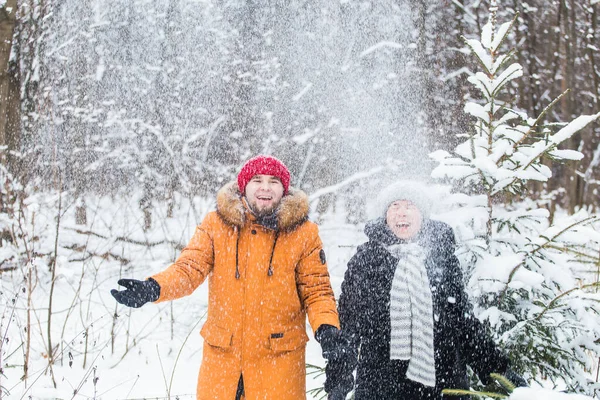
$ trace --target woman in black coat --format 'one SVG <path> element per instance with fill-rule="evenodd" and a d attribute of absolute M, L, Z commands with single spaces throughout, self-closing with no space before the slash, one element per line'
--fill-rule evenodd
<path fill-rule="evenodd" d="M 369 240 L 358 248 L 356 255 L 350 260 L 344 279 L 338 306 L 343 336 L 349 340 L 348 356 L 328 363 L 325 389 L 331 399 L 344 399 L 355 385 L 355 400 L 372 400 L 398 399 L 413 400 L 442 398 L 441 391 L 445 388 L 468 388 L 467 364 L 486 382 L 492 372 L 507 374 L 508 359 L 500 353 L 480 322 L 473 314 L 465 292 L 460 264 L 455 255 L 455 241 L 453 231 L 446 223 L 428 219 L 431 206 L 427 187 L 417 183 L 399 182 L 383 190 L 377 198 L 374 211 L 379 217 L 366 224 L 365 232 Z M 354 386 L 353 372 L 356 367 L 356 381 Z M 510 372 L 512 379 L 519 379 Z"/>

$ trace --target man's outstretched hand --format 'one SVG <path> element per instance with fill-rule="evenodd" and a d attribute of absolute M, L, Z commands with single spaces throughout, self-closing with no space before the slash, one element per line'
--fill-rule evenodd
<path fill-rule="evenodd" d="M 115 289 L 111 289 L 111 295 L 115 298 L 117 302 L 126 306 L 134 308 L 139 308 L 148 302 L 152 302 L 158 300 L 160 293 L 160 286 L 154 279 L 150 278 L 144 281 L 132 279 L 121 279 L 117 281 L 118 285 L 126 288 L 125 290 L 119 291 Z"/>

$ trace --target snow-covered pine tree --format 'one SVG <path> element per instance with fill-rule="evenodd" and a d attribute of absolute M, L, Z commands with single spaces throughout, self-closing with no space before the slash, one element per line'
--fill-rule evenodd
<path fill-rule="evenodd" d="M 458 252 L 468 277 L 468 286 L 480 319 L 489 321 L 499 343 L 509 354 L 517 370 L 530 379 L 548 379 L 561 385 L 563 380 L 570 390 L 589 393 L 600 387 L 593 379 L 592 368 L 600 353 L 600 310 L 597 283 L 583 272 L 594 267 L 597 271 L 600 235 L 593 227 L 599 220 L 597 215 L 589 215 L 584 210 L 551 222 L 548 210 L 539 208 L 527 197 L 527 184 L 531 181 L 546 182 L 552 175 L 548 163 L 581 159 L 583 154 L 574 150 L 561 150 L 557 147 L 600 115 L 580 116 L 568 124 L 546 123 L 547 112 L 558 99 L 554 100 L 539 116 L 532 118 L 510 107 L 508 84 L 522 75 L 522 65 L 510 62 L 515 50 L 501 53 L 500 48 L 516 20 L 498 25 L 496 21 L 497 4 L 492 0 L 489 22 L 483 27 L 480 40 L 465 39 L 466 45 L 475 58 L 481 70 L 470 76 L 469 81 L 480 96 L 478 101 L 469 101 L 464 109 L 474 122 L 472 132 L 461 136 L 465 139 L 452 152 L 436 151 L 430 156 L 440 164 L 432 173 L 432 178 L 449 180 L 458 191 L 450 198 L 460 207 L 441 217 L 454 226 L 461 247 Z"/>

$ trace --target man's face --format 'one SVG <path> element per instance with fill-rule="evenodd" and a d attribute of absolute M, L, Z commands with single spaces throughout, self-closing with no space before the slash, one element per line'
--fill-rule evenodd
<path fill-rule="evenodd" d="M 283 196 L 284 188 L 281 180 L 277 177 L 269 175 L 254 175 L 246 186 L 245 191 L 245 196 L 251 209 L 258 215 L 262 216 L 270 214 L 277 208 Z"/>
<path fill-rule="evenodd" d="M 414 237 L 418 233 L 421 228 L 422 222 L 422 215 L 420 211 L 412 202 L 405 200 L 399 200 L 392 203 L 388 208 L 386 215 L 386 223 L 397 237 L 404 240 L 408 240 Z"/>

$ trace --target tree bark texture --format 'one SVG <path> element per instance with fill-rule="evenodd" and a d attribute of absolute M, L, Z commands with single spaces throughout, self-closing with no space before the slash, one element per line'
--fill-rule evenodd
<path fill-rule="evenodd" d="M 18 113 L 20 98 L 19 94 L 18 71 L 18 65 L 11 59 L 11 55 L 14 33 L 17 22 L 17 0 L 7 0 L 5 4 L 0 10 L 0 146 L 8 146 L 9 150 L 14 148 L 18 145 L 19 121 Z"/>

